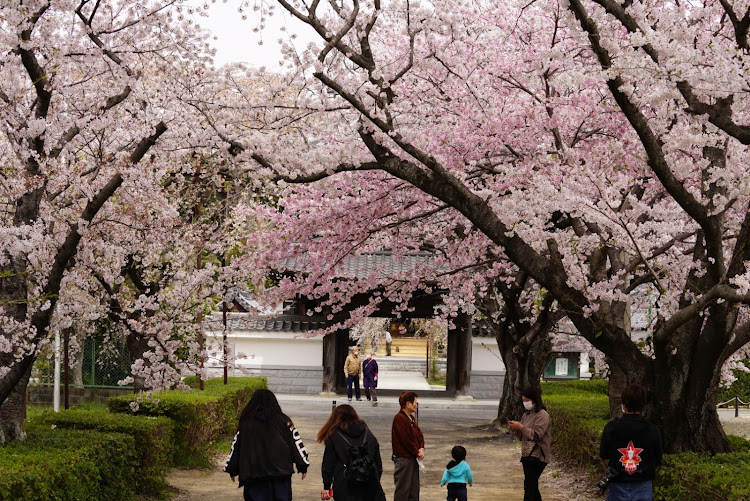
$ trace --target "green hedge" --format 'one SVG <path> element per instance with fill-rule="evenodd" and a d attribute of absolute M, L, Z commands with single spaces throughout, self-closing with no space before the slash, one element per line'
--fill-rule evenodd
<path fill-rule="evenodd" d="M 556 460 L 573 467 L 586 469 L 592 483 L 602 476 L 605 466 L 599 458 L 599 445 L 602 431 L 609 419 L 609 406 L 607 392 L 607 381 L 592 381 L 550 382 L 542 384 L 543 398 L 551 417 L 553 427 L 552 442 L 552 452 Z M 714 455 L 689 453 L 664 456 L 662 467 L 658 470 L 654 485 L 654 500 L 665 501 L 679 499 L 689 499 L 693 501 L 725 499 L 750 499 L 750 441 L 734 436 L 729 436 L 734 452 L 729 454 L 718 454 Z"/>
<path fill-rule="evenodd" d="M 680 499 L 688 499 L 692 501 L 737 500 L 750 499 L 750 454 L 745 451 L 711 456 L 707 454 L 687 453 L 664 456 L 663 466 L 659 469 L 654 486 L 654 499 L 661 501 Z"/>
<path fill-rule="evenodd" d="M 260 377 L 229 377 L 229 384 L 224 385 L 222 377 L 205 381 L 205 391 L 170 390 L 153 394 L 149 399 L 133 395 L 116 396 L 108 399 L 108 407 L 111 412 L 152 416 L 165 416 L 174 420 L 175 432 L 175 465 L 188 468 L 201 467 L 209 467 L 211 459 L 208 447 L 213 440 L 235 433 L 237 426 L 238 416 L 256 389 L 267 388 L 267 379 Z M 186 383 L 191 384 L 198 380 L 190 380 Z"/>
<path fill-rule="evenodd" d="M 548 382 L 542 384 L 542 398 L 551 416 L 553 429 L 551 447 L 556 459 L 568 465 L 586 470 L 592 478 L 600 474 L 602 470 L 599 458 L 599 448 L 601 433 L 609 418 L 608 384 L 606 380 L 581 381 Z"/>
<path fill-rule="evenodd" d="M 42 424 L 48 427 L 53 425 L 60 429 L 91 430 L 123 433 L 133 437 L 135 449 L 139 464 L 134 486 L 136 493 L 147 494 L 158 494 L 167 486 L 166 477 L 167 471 L 173 463 L 174 451 L 173 421 L 165 417 L 142 417 L 98 411 L 74 409 L 57 413 L 49 411 L 34 419 L 34 423 Z"/>
<path fill-rule="evenodd" d="M 46 428 L 32 425 L 27 429 L 28 437 L 24 442 L 12 443 L 0 448 L 0 499 L 30 501 L 43 500 L 82 501 L 107 499 L 128 500 L 133 499 L 139 463 L 135 450 L 135 438 L 121 433 L 101 433 L 97 432 Z"/>

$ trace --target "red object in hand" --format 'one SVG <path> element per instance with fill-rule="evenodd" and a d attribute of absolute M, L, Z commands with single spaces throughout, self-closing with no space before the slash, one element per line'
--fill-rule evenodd
<path fill-rule="evenodd" d="M 331 489 L 330 488 L 328 492 L 329 498 L 333 499 L 331 498 L 333 498 L 333 490 Z"/>

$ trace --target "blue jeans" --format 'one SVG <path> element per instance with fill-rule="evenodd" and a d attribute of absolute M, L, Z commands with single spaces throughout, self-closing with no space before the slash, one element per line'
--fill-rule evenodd
<path fill-rule="evenodd" d="M 607 501 L 649 501 L 653 500 L 652 482 L 651 480 L 646 481 L 629 483 L 623 482 L 614 482 L 610 484 L 607 497 Z"/>
<path fill-rule="evenodd" d="M 347 396 L 350 401 L 352 398 L 352 384 L 354 384 L 356 399 L 359 400 L 361 399 L 360 387 L 359 382 L 359 376 L 349 375 L 347 379 Z"/>

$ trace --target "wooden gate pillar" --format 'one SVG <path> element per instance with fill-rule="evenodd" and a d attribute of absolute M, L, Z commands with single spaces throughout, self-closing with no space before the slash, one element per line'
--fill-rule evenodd
<path fill-rule="evenodd" d="M 345 391 L 346 387 L 346 381 L 344 377 L 344 363 L 349 351 L 348 343 L 349 337 L 349 330 L 338 330 L 330 334 L 324 336 L 323 343 L 323 373 L 322 392 L 327 393 L 334 393 Z"/>
<path fill-rule="evenodd" d="M 470 315 L 461 312 L 453 320 L 454 327 L 448 330 L 447 376 L 446 381 L 446 391 L 453 392 L 458 396 L 470 396 L 470 378 L 472 358 L 472 338 L 471 334 L 472 326 L 472 319 Z"/>

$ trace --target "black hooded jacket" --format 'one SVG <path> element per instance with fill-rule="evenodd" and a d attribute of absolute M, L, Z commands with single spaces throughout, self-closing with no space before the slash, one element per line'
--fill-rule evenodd
<path fill-rule="evenodd" d="M 290 424 L 285 422 L 281 419 L 270 421 L 266 418 L 263 409 L 259 409 L 254 418 L 241 422 L 233 443 L 224 471 L 233 476 L 239 476 L 239 485 L 243 486 L 247 481 L 267 477 L 289 477 L 295 472 L 292 466 L 296 464 L 298 473 L 306 473 L 309 465 L 308 454 L 297 430 Z"/>
<path fill-rule="evenodd" d="M 611 481 L 627 483 L 654 480 L 656 468 L 662 461 L 662 452 L 661 433 L 658 427 L 638 414 L 625 414 L 620 418 L 610 421 L 605 427 L 601 438 L 600 457 L 608 460 L 609 467 L 613 468 L 619 474 Z M 627 472 L 626 467 L 629 463 L 631 472 Z"/>
<path fill-rule="evenodd" d="M 382 461 L 378 441 L 362 420 L 351 424 L 346 431 L 339 429 L 326 441 L 323 459 L 321 467 L 324 489 L 329 490 L 332 485 L 335 501 L 386 501 L 379 479 L 382 474 Z M 378 471 L 378 481 L 362 492 L 351 492 L 347 481 L 344 477 L 345 464 L 348 460 L 349 452 L 349 446 L 341 435 L 342 432 L 352 445 L 359 446 L 365 439 L 365 434 L 367 434 L 366 442 L 369 455 L 373 460 Z"/>

